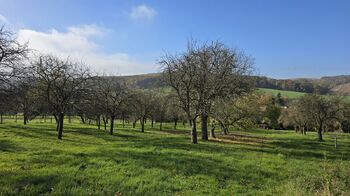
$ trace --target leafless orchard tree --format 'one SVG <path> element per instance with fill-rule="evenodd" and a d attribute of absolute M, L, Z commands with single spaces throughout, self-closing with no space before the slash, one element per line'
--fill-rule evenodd
<path fill-rule="evenodd" d="M 179 101 L 179 105 L 183 110 L 186 114 L 186 117 L 192 127 L 191 130 L 191 139 L 192 143 L 197 144 L 197 135 L 196 120 L 199 114 L 200 109 L 196 91 L 195 92 L 194 84 L 196 77 L 197 68 L 194 62 L 192 52 L 190 47 L 187 53 L 180 55 L 166 55 L 160 63 L 163 67 L 163 77 L 166 83 L 172 87 L 176 93 L 177 97 Z"/>
<path fill-rule="evenodd" d="M 147 116 L 150 116 L 153 108 L 154 106 L 154 93 L 149 91 L 137 90 L 138 91 L 134 91 L 129 102 L 129 106 L 132 111 L 132 113 L 134 120 L 140 120 L 141 126 L 141 132 L 144 132 L 145 128 L 145 124 Z"/>
<path fill-rule="evenodd" d="M 16 80 L 14 85 L 15 100 L 17 107 L 18 110 L 23 112 L 23 123 L 26 125 L 29 121 L 33 119 L 40 114 L 41 110 L 43 104 L 46 103 L 45 101 L 40 94 L 40 90 L 37 87 L 37 82 L 35 78 L 31 74 L 27 73 L 28 74 L 24 75 L 20 79 Z"/>
<path fill-rule="evenodd" d="M 114 123 L 114 121 L 117 116 L 117 115 L 121 113 L 121 109 L 123 105 L 129 99 L 130 93 L 128 89 L 125 85 L 118 81 L 112 78 L 100 77 L 100 78 L 96 80 L 96 83 L 97 87 L 95 96 L 99 97 L 100 104 L 101 104 L 105 114 L 110 118 L 110 134 L 113 135 Z"/>
<path fill-rule="evenodd" d="M 62 139 L 64 119 L 66 113 L 76 102 L 78 100 L 85 89 L 84 86 L 86 82 L 90 77 L 89 69 L 88 69 L 82 64 L 73 62 L 68 59 L 64 60 L 54 56 L 48 55 L 41 55 L 34 63 L 33 61 L 32 67 L 38 80 L 40 88 L 43 92 L 50 107 L 52 112 L 55 117 L 57 124 L 58 139 Z"/>
<path fill-rule="evenodd" d="M 320 95 L 314 94 L 308 94 L 298 99 L 300 112 L 304 112 L 305 114 L 303 117 L 308 119 L 306 119 L 309 124 L 308 126 L 310 127 L 314 126 L 316 128 L 318 135 L 318 140 L 323 142 L 323 132 L 327 131 L 329 127 L 333 125 L 337 122 L 341 122 L 344 112 L 344 108 L 342 104 L 342 100 L 338 97 L 325 97 Z"/>
<path fill-rule="evenodd" d="M 256 121 L 257 117 L 261 115 L 259 104 L 257 103 L 258 95 L 253 93 L 243 95 L 238 98 L 234 99 L 229 98 L 225 99 L 221 98 L 216 100 L 213 105 L 213 109 L 211 110 L 211 114 L 217 123 L 221 128 L 224 134 L 229 134 L 229 126 L 233 126 L 237 128 L 244 129 L 251 128 L 250 125 L 254 125 Z"/>
<path fill-rule="evenodd" d="M 29 51 L 27 44 L 22 45 L 18 42 L 16 40 L 14 37 L 13 33 L 6 31 L 4 27 L 2 27 L 4 26 L 0 27 L 0 82 L 4 82 L 8 80 L 10 78 L 18 74 L 19 72 L 20 65 L 21 61 L 25 59 L 26 58 Z"/>
<path fill-rule="evenodd" d="M 168 95 L 168 99 L 169 103 L 168 102 L 167 112 L 166 110 L 168 117 L 169 115 L 169 119 L 173 121 L 174 125 L 173 124 L 173 129 L 176 130 L 177 128 L 178 122 L 183 119 L 183 112 L 181 108 L 179 106 L 178 100 L 173 94 L 169 94 L 171 95 Z"/>
<path fill-rule="evenodd" d="M 197 144 L 196 120 L 198 116 L 201 116 L 202 128 L 202 140 L 208 140 L 207 121 L 210 110 L 215 99 L 228 96 L 233 97 L 250 90 L 251 84 L 247 75 L 251 74 L 253 63 L 252 59 L 245 55 L 230 48 L 219 42 L 206 43 L 200 46 L 193 41 L 188 44 L 187 52 L 179 55 L 167 55 L 159 62 L 163 67 L 163 77 L 166 83 L 174 89 L 181 104 L 181 108 L 186 112 L 187 118 L 192 126 L 192 142 Z"/>

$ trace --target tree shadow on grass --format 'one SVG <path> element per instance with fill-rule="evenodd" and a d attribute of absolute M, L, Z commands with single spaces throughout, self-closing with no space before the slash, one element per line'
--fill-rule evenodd
<path fill-rule="evenodd" d="M 4 152 L 15 152 L 19 151 L 24 150 L 23 148 L 18 146 L 19 145 L 12 142 L 13 141 L 1 139 L 0 142 L 0 153 L 1 151 Z"/>
<path fill-rule="evenodd" d="M 292 158 L 301 159 L 303 160 L 308 159 L 325 159 L 325 152 L 328 159 L 339 160 L 350 160 L 350 151 L 344 142 L 342 148 L 335 149 L 331 144 L 325 144 L 317 142 L 307 141 L 300 141 L 296 139 L 281 142 L 277 141 L 273 141 L 266 143 L 238 143 L 240 144 L 225 143 L 218 141 L 201 142 L 195 145 L 191 144 L 188 137 L 164 137 L 160 138 L 149 139 L 145 142 L 138 142 L 133 145 L 137 147 L 143 148 L 141 147 L 153 146 L 158 148 L 179 149 L 190 151 L 202 152 L 211 154 L 216 153 L 225 153 L 237 151 L 242 152 L 246 152 L 265 153 L 273 155 L 282 154 Z"/>
<path fill-rule="evenodd" d="M 34 171 L 29 170 L 24 172 L 24 171 L 20 172 L 15 170 L 9 170 L 5 171 L 3 169 L 0 173 L 0 184 L 4 186 L 0 186 L 0 195 L 44 195 L 49 194 L 53 190 L 52 187 L 60 181 L 63 176 L 59 174 L 45 173 L 38 173 Z"/>
<path fill-rule="evenodd" d="M 7 129 L 12 131 L 10 132 L 18 136 L 32 138 L 41 138 L 46 137 L 50 138 L 56 135 L 58 135 L 57 134 L 55 130 L 51 131 L 46 130 L 48 129 L 43 129 L 42 127 L 38 126 L 27 126 L 13 125 L 9 125 Z"/>
<path fill-rule="evenodd" d="M 208 156 L 202 156 L 189 152 L 185 153 L 169 151 L 163 153 L 161 149 L 156 149 L 152 151 L 142 152 L 143 151 L 119 149 L 117 150 L 101 149 L 100 151 L 87 155 L 95 158 L 100 157 L 104 159 L 108 158 L 115 161 L 117 165 L 125 162 L 132 163 L 144 169 L 153 169 L 162 170 L 168 173 L 172 176 L 181 175 L 188 177 L 199 175 L 207 176 L 216 179 L 219 187 L 224 188 L 234 181 L 238 182 L 242 179 L 253 184 L 258 188 L 263 184 L 259 179 L 259 174 L 266 177 L 271 176 L 276 174 L 268 171 L 264 171 L 256 167 L 251 167 L 249 172 L 241 170 L 233 165 L 226 163 L 221 160 Z"/>
<path fill-rule="evenodd" d="M 329 141 L 320 142 L 315 140 L 310 140 L 309 138 L 297 139 L 282 139 L 280 138 L 270 143 L 274 146 L 281 150 L 285 149 L 287 151 L 292 155 L 301 155 L 305 157 L 320 158 L 325 158 L 326 153 L 327 158 L 334 159 L 350 160 L 350 144 L 346 142 L 342 141 L 337 142 L 339 147 L 335 148 L 333 143 Z"/>
<path fill-rule="evenodd" d="M 90 128 L 76 128 L 68 130 L 67 133 L 79 134 L 83 135 L 90 136 L 105 140 L 106 141 L 115 141 L 122 140 L 137 139 L 138 137 L 137 135 L 127 134 L 125 131 L 115 130 L 116 131 L 112 134 L 114 135 L 110 135 L 108 131 L 102 130 L 98 130 Z M 131 132 L 133 132 L 132 130 Z"/>

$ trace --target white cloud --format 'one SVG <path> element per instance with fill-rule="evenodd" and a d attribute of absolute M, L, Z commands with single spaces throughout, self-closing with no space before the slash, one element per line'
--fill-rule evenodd
<path fill-rule="evenodd" d="M 18 42 L 23 43 L 28 42 L 30 48 L 42 53 L 49 54 L 53 54 L 63 58 L 69 57 L 84 62 L 92 68 L 92 70 L 99 72 L 104 72 L 108 74 L 119 74 L 124 75 L 146 73 L 155 71 L 155 66 L 143 64 L 131 59 L 129 55 L 125 53 L 114 53 L 110 54 L 104 53 L 99 45 L 95 43 L 92 39 L 97 36 L 102 36 L 105 34 L 106 30 L 95 25 L 86 25 L 82 26 L 75 26 L 67 28 L 67 31 L 61 32 L 53 29 L 48 32 L 42 32 L 29 29 L 22 29 L 18 31 Z"/>
<path fill-rule="evenodd" d="M 145 20 L 150 21 L 154 19 L 157 14 L 156 10 L 155 10 L 151 7 L 148 6 L 144 4 L 132 8 L 130 15 L 131 19 L 135 20 L 136 21 Z"/>
<path fill-rule="evenodd" d="M 0 14 L 0 22 L 5 23 L 9 22 L 8 21 L 6 17 Z"/>

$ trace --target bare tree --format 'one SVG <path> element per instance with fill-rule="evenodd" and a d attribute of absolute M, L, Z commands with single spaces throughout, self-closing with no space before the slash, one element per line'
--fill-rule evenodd
<path fill-rule="evenodd" d="M 106 113 L 102 96 L 101 97 L 99 93 L 100 91 L 97 81 L 101 78 L 96 76 L 90 79 L 87 83 L 87 89 L 89 89 L 84 92 L 84 96 L 83 96 L 79 99 L 77 104 L 74 105 L 73 112 L 78 115 L 81 119 L 82 123 L 86 123 L 86 121 L 92 121 L 90 120 L 96 121 L 96 124 L 99 131 L 101 127 L 101 117 L 104 116 L 105 118 Z"/>
<path fill-rule="evenodd" d="M 167 112 L 169 105 L 169 96 L 165 95 L 161 92 L 157 92 L 154 97 L 153 104 L 153 109 L 154 107 L 153 113 L 155 113 L 154 116 L 156 116 L 156 119 L 159 123 L 159 130 L 162 131 L 163 125 L 163 123 L 166 118 Z"/>
<path fill-rule="evenodd" d="M 341 124 L 343 132 L 348 133 L 350 133 L 350 103 L 346 102 L 347 103 L 343 103 L 343 116 L 341 122 Z"/>
<path fill-rule="evenodd" d="M 261 115 L 260 109 L 257 101 L 258 95 L 253 93 L 244 95 L 243 95 L 236 99 L 228 98 L 225 99 L 221 98 L 216 100 L 213 105 L 213 109 L 211 111 L 211 116 L 215 119 L 215 123 L 219 124 L 224 134 L 228 134 L 229 126 L 233 126 L 240 129 L 246 129 L 251 128 L 250 126 L 255 124 L 259 115 Z"/>
<path fill-rule="evenodd" d="M 289 107 L 282 110 L 281 115 L 278 121 L 283 124 L 284 128 L 285 127 L 293 126 L 296 132 L 300 131 L 302 135 L 303 134 L 306 135 L 307 130 L 314 126 L 313 123 L 312 119 L 307 116 L 308 114 L 303 105 L 302 101 L 297 101 L 293 103 L 289 106 Z"/>
<path fill-rule="evenodd" d="M 131 108 L 133 116 L 134 122 L 135 124 L 136 120 L 140 120 L 141 126 L 141 132 L 144 132 L 145 128 L 145 124 L 147 116 L 150 116 L 152 109 L 154 106 L 153 102 L 154 98 L 154 96 L 153 92 L 140 90 L 134 91 L 129 101 L 129 107 Z"/>
<path fill-rule="evenodd" d="M 167 114 L 169 117 L 171 121 L 173 121 L 174 124 L 173 129 L 176 130 L 177 128 L 178 121 L 183 119 L 183 114 L 182 110 L 179 106 L 178 101 L 171 93 L 168 97 L 169 104 L 168 105 L 167 110 Z"/>
<path fill-rule="evenodd" d="M 309 94 L 311 95 L 306 95 L 302 97 L 299 101 L 301 105 L 300 108 L 302 108 L 302 112 L 305 112 L 305 118 L 309 118 L 308 122 L 312 123 L 316 128 L 318 135 L 318 140 L 323 142 L 323 137 L 322 133 L 326 131 L 330 125 L 333 125 L 337 121 L 341 120 L 343 109 L 340 98 L 334 97 L 326 97 L 319 95 L 313 94 Z"/>
<path fill-rule="evenodd" d="M 85 89 L 85 84 L 90 76 L 89 71 L 84 65 L 70 61 L 69 59 L 63 60 L 57 57 L 49 55 L 41 55 L 33 64 L 33 69 L 38 80 L 41 89 L 42 89 L 46 99 L 56 120 L 57 124 L 58 139 L 62 139 L 64 119 L 66 113 L 76 102 L 80 98 L 81 94 Z"/>
<path fill-rule="evenodd" d="M 39 115 L 41 111 L 40 110 L 44 104 L 45 100 L 43 100 L 39 90 L 36 86 L 37 82 L 35 78 L 28 74 L 24 77 L 23 77 L 16 81 L 14 85 L 15 101 L 17 103 L 17 107 L 19 111 L 23 112 L 23 123 L 27 125 L 28 121 L 34 118 Z"/>
<path fill-rule="evenodd" d="M 3 83 L 1 84 L 0 82 L 1 88 L 6 90 L 0 90 L 0 124 L 3 124 L 3 116 L 14 108 L 14 104 L 13 99 L 14 93 L 11 88 L 10 90 L 9 87 L 7 84 Z"/>
<path fill-rule="evenodd" d="M 191 139 L 192 143 L 197 144 L 197 135 L 196 120 L 199 114 L 200 107 L 198 97 L 194 87 L 195 78 L 197 73 L 197 67 L 194 61 L 192 53 L 193 52 L 191 47 L 189 47 L 187 52 L 180 55 L 165 55 L 160 63 L 163 67 L 163 77 L 164 81 L 174 89 L 180 108 L 186 113 L 186 117 L 190 125 L 192 126 L 191 131 Z"/>
<path fill-rule="evenodd" d="M 198 46 L 194 43 L 191 45 L 197 69 L 196 79 L 194 85 L 197 92 L 200 106 L 202 131 L 202 140 L 208 140 L 207 120 L 214 101 L 218 98 L 227 97 L 234 97 L 251 90 L 251 82 L 247 76 L 251 73 L 253 63 L 252 59 L 241 52 L 232 49 L 226 46 L 222 43 L 216 41 Z"/>
<path fill-rule="evenodd" d="M 20 62 L 26 58 L 29 51 L 28 47 L 27 49 L 27 44 L 22 45 L 16 41 L 17 40 L 13 37 L 13 33 L 6 31 L 4 27 L 2 27 L 4 26 L 0 27 L 0 81 L 3 82 L 7 81 L 10 78 L 14 76 L 19 74 Z"/>
<path fill-rule="evenodd" d="M 196 123 L 194 123 L 199 115 L 201 116 L 202 128 L 202 140 L 208 140 L 207 121 L 210 110 L 214 101 L 219 97 L 236 96 L 248 91 L 251 87 L 248 76 L 246 77 L 250 72 L 253 64 L 251 59 L 245 55 L 229 48 L 219 42 L 213 42 L 199 46 L 194 42 L 189 42 L 187 50 L 185 53 L 178 55 L 167 55 L 159 62 L 163 67 L 163 74 L 165 82 L 174 89 L 181 104 L 181 108 L 185 111 L 187 118 L 192 124 L 192 142 L 196 144 L 197 140 Z"/>
<path fill-rule="evenodd" d="M 125 85 L 118 81 L 112 78 L 102 77 L 96 80 L 97 85 L 96 94 L 95 96 L 99 97 L 99 101 L 101 101 L 102 107 L 103 108 L 104 108 L 105 113 L 110 119 L 110 133 L 112 136 L 113 132 L 114 126 L 114 121 L 118 114 L 121 114 L 121 109 L 124 103 L 126 102 L 130 95 L 128 88 Z"/>

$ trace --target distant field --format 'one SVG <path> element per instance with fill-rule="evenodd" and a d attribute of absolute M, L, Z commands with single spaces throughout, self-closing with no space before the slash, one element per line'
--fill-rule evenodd
<path fill-rule="evenodd" d="M 56 140 L 55 123 L 35 121 L 26 126 L 8 119 L 0 127 L 0 195 L 161 195 L 350 195 L 350 189 L 350 134 L 338 134 L 338 149 L 334 148 L 333 134 L 325 133 L 325 142 L 317 142 L 315 133 L 309 133 L 305 136 L 291 131 L 268 130 L 232 131 L 230 136 L 224 136 L 194 145 L 190 143 L 188 127 L 178 126 L 179 130 L 172 130 L 172 124 L 165 124 L 165 131 L 158 131 L 158 127 L 152 128 L 147 123 L 146 132 L 141 134 L 139 125 L 135 130 L 129 125 L 125 128 L 121 128 L 120 121 L 116 121 L 116 129 L 113 137 L 103 130 L 97 131 L 96 126 L 81 124 L 76 118 L 73 123 L 66 122 L 63 141 Z"/>
<path fill-rule="evenodd" d="M 259 91 L 270 94 L 274 95 L 278 95 L 276 94 L 281 93 L 282 97 L 288 97 L 290 99 L 295 99 L 299 98 L 304 95 L 306 94 L 306 93 L 291 91 L 280 90 L 272 89 L 263 88 L 259 88 Z"/>
<path fill-rule="evenodd" d="M 257 89 L 261 92 L 269 94 L 276 95 L 280 92 L 283 98 L 284 97 L 288 97 L 290 99 L 296 99 L 301 97 L 307 93 L 298 92 L 294 91 L 289 91 L 273 89 L 263 88 L 262 88 Z M 345 96 L 345 100 L 349 101 L 350 103 L 350 96 Z"/>

